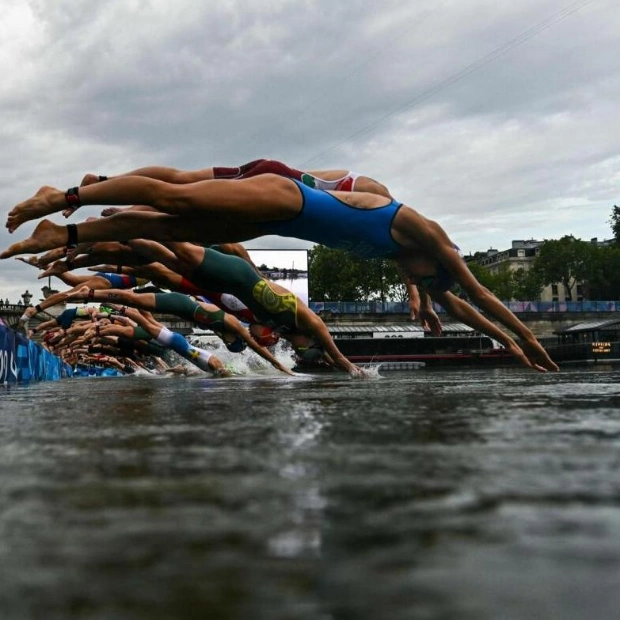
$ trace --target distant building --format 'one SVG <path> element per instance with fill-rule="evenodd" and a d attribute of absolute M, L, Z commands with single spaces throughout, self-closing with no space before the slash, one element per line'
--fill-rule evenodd
<path fill-rule="evenodd" d="M 521 269 L 526 271 L 530 269 L 536 256 L 538 255 L 540 246 L 545 242 L 532 239 L 528 240 L 512 240 L 512 248 L 501 251 L 491 248 L 485 252 L 477 252 L 472 256 L 465 258 L 469 261 L 473 261 L 487 269 L 491 274 L 496 274 L 507 265 L 509 270 L 514 271 Z M 570 296 L 562 284 L 558 283 L 543 287 L 540 296 L 540 300 L 554 302 L 571 301 Z M 575 295 L 572 301 L 584 301 L 584 284 L 578 282 L 574 288 Z M 590 242 L 600 247 L 607 247 L 616 243 L 615 239 L 600 241 L 596 238 L 592 238 Z"/>

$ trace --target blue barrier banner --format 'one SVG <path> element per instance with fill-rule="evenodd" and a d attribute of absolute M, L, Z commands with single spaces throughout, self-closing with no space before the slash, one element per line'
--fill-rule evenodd
<path fill-rule="evenodd" d="M 549 313 L 556 312 L 560 313 L 607 312 L 620 312 L 620 301 L 566 301 L 562 302 L 524 301 L 501 302 L 514 313 Z M 409 313 L 409 307 L 407 302 L 314 302 L 310 301 L 308 305 L 311 310 L 318 314 L 322 312 L 350 314 L 376 314 L 385 313 L 396 314 Z M 436 313 L 444 313 L 445 309 L 433 302 L 433 307 Z"/>
<path fill-rule="evenodd" d="M 0 383 L 25 383 L 30 381 L 53 380 L 72 376 L 72 368 L 57 357 L 39 345 L 5 326 L 0 325 Z"/>

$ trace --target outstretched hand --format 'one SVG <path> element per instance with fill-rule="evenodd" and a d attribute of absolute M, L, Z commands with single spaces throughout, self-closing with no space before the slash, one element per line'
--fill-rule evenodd
<path fill-rule="evenodd" d="M 420 300 L 419 295 L 416 294 L 415 296 L 411 295 L 408 301 L 409 310 L 410 316 L 410 320 L 414 322 L 418 320 L 420 312 Z"/>
<path fill-rule="evenodd" d="M 352 364 L 352 368 L 349 372 L 350 376 L 355 379 L 368 379 L 372 378 L 372 374 L 365 369 Z"/>
<path fill-rule="evenodd" d="M 442 326 L 439 317 L 433 309 L 431 307 L 427 308 L 420 308 L 418 316 L 422 327 L 425 331 L 430 331 L 433 336 L 441 336 L 442 332 Z"/>
<path fill-rule="evenodd" d="M 529 341 L 521 341 L 521 347 L 525 355 L 535 369 L 542 372 L 551 371 L 559 371 L 559 367 L 550 357 L 547 352 L 537 340 L 533 340 Z"/>
<path fill-rule="evenodd" d="M 538 341 L 533 341 L 521 342 L 522 346 L 517 345 L 513 340 L 508 348 L 515 358 L 523 364 L 540 372 L 554 371 L 558 371 L 559 367 L 553 361 Z"/>

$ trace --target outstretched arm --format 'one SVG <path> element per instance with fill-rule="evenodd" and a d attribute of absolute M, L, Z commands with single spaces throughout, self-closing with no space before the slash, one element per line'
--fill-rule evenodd
<path fill-rule="evenodd" d="M 364 376 L 364 371 L 360 368 L 348 360 L 337 347 L 327 327 L 320 318 L 309 309 L 299 303 L 297 315 L 297 320 L 300 331 L 310 334 L 317 340 L 333 361 L 337 366 L 352 376 Z"/>
<path fill-rule="evenodd" d="M 461 286 L 468 295 L 472 303 L 511 331 L 521 339 L 522 350 L 518 346 L 514 353 L 527 365 L 541 371 L 550 370 L 559 371 L 558 366 L 551 359 L 530 329 L 517 318 L 491 291 L 478 282 L 456 250 L 454 245 L 444 230 L 437 223 L 427 219 L 412 210 L 405 212 L 409 222 L 415 225 L 415 237 L 428 256 L 432 257 L 444 267 Z M 430 290 L 431 295 L 451 314 L 455 311 L 464 314 L 467 303 L 451 294 Z M 471 313 L 467 312 L 467 317 L 472 317 L 475 310 L 470 307 Z M 504 333 L 503 338 L 515 343 L 512 339 Z M 487 327 L 480 330 L 488 334 Z M 505 341 L 495 336 L 501 343 Z"/>
<path fill-rule="evenodd" d="M 420 318 L 421 302 L 420 293 L 416 285 L 411 282 L 402 266 L 397 261 L 396 266 L 397 270 L 407 290 L 410 313 L 410 318 L 413 322 Z"/>
<path fill-rule="evenodd" d="M 467 324 L 476 330 L 485 333 L 503 344 L 520 361 L 525 365 L 541 372 L 560 369 L 551 359 L 540 343 L 531 334 L 531 339 L 521 343 L 522 347 L 517 344 L 514 339 L 477 311 L 469 304 L 450 292 L 432 293 L 437 302 L 441 304 L 451 316 Z"/>

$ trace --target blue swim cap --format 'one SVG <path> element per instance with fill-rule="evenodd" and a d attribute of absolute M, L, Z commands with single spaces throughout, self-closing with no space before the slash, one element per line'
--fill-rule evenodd
<path fill-rule="evenodd" d="M 246 349 L 247 345 L 246 341 L 242 338 L 240 336 L 236 336 L 234 340 L 230 343 L 226 342 L 226 348 L 231 352 L 237 353 L 241 352 Z"/>

